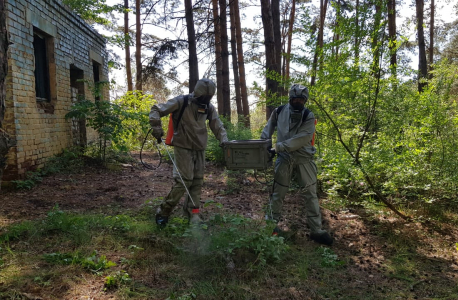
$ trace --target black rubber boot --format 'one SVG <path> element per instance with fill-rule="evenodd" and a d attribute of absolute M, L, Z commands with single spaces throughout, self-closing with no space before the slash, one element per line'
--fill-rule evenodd
<path fill-rule="evenodd" d="M 320 234 L 313 233 L 310 235 L 311 239 L 318 243 L 325 245 L 330 246 L 333 244 L 333 240 L 329 233 L 325 232 Z"/>
<path fill-rule="evenodd" d="M 158 213 L 158 215 L 157 213 L 155 217 L 156 223 L 157 225 L 161 227 L 165 227 L 167 225 L 168 221 L 168 216 L 164 216 Z"/>
<path fill-rule="evenodd" d="M 272 235 L 273 236 L 281 236 L 283 232 L 277 225 L 273 230 Z"/>

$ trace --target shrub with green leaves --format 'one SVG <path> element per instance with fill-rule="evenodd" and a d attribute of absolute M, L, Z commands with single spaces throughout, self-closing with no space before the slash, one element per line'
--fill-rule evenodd
<path fill-rule="evenodd" d="M 122 143 L 129 149 L 140 149 L 141 146 L 150 127 L 149 122 L 149 113 L 151 108 L 156 102 L 152 95 L 144 94 L 140 91 L 128 91 L 126 94 L 119 98 L 114 100 L 114 104 L 118 105 L 122 109 L 132 117 L 126 118 L 122 120 L 122 125 L 125 130 L 121 134 Z"/>
<path fill-rule="evenodd" d="M 281 260 L 282 256 L 289 247 L 285 243 L 283 238 L 271 235 L 273 227 L 264 225 L 257 221 L 237 215 L 223 215 L 217 214 L 212 216 L 210 229 L 211 233 L 210 251 L 226 255 L 235 255 L 239 251 L 247 251 L 254 254 L 257 257 L 251 263 L 263 266 L 270 262 L 276 262 Z"/>
<path fill-rule="evenodd" d="M 109 82 L 99 82 L 94 85 L 88 83 L 94 97 L 99 100 L 92 101 L 85 99 L 80 100 L 73 105 L 70 111 L 65 116 L 66 119 L 76 118 L 75 119 L 85 120 L 88 127 L 92 127 L 98 134 L 98 157 L 102 162 L 106 162 L 106 156 L 107 148 L 112 145 L 122 150 L 127 151 L 128 147 L 123 138 L 127 132 L 137 130 L 137 128 L 127 126 L 128 120 L 134 119 L 138 119 L 139 114 L 135 112 L 128 110 L 121 106 L 103 99 L 102 87 Z"/>
<path fill-rule="evenodd" d="M 222 120 L 227 133 L 228 141 L 235 140 L 247 140 L 252 139 L 252 133 L 250 128 L 246 128 L 243 123 L 240 122 L 235 124 L 232 124 L 222 117 L 221 116 L 221 120 Z M 214 136 L 209 128 L 209 135 L 208 144 L 206 150 L 206 158 L 220 164 L 224 163 L 224 154 L 222 148 L 220 147 L 220 143 Z"/>
<path fill-rule="evenodd" d="M 333 252 L 332 249 L 325 247 L 320 247 L 315 251 L 317 251 L 321 258 L 321 265 L 325 267 L 336 267 L 341 266 L 345 264 L 346 263 L 340 260 L 339 261 L 338 255 Z"/>
<path fill-rule="evenodd" d="M 349 75 L 342 78 L 329 75 L 310 90 L 314 100 L 312 110 L 321 115 L 317 127 L 318 134 L 317 141 L 322 172 L 320 178 L 326 191 L 342 196 L 354 198 L 366 193 L 371 194 L 373 189 L 369 188 L 367 178 L 373 183 L 373 187 L 399 204 L 408 201 L 421 199 L 420 203 L 457 198 L 458 172 L 456 162 L 458 158 L 456 137 L 458 133 L 456 117 L 458 109 L 453 92 L 453 84 L 456 80 L 458 66 L 441 64 L 435 67 L 435 77 L 429 81 L 428 86 L 422 93 L 418 93 L 417 87 L 409 82 L 403 83 L 397 82 L 392 78 L 381 78 L 379 82 L 368 72 L 360 72 L 358 77 L 352 76 L 352 69 L 339 66 L 340 72 Z M 374 118 L 368 123 L 368 116 L 373 108 Z M 379 84 L 379 95 L 374 94 Z"/>

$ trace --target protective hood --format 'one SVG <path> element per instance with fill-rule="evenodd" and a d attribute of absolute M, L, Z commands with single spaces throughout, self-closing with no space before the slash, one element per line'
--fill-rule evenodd
<path fill-rule="evenodd" d="M 295 84 L 290 88 L 289 95 L 289 102 L 295 111 L 296 110 L 300 111 L 304 109 L 304 105 L 307 100 L 309 96 L 308 88 L 299 84 Z M 304 101 L 300 101 L 301 98 Z"/>
<path fill-rule="evenodd" d="M 306 102 L 310 94 L 309 93 L 308 88 L 299 84 L 294 84 L 290 89 L 289 93 L 289 97 L 290 101 L 292 98 L 303 98 Z"/>
<path fill-rule="evenodd" d="M 206 78 L 202 78 L 196 83 L 193 94 L 194 98 L 196 99 L 198 103 L 208 105 L 216 90 L 216 86 L 214 82 L 211 80 Z"/>

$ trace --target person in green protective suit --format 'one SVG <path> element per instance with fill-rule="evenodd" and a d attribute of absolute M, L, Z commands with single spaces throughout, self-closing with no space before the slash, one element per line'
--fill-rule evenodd
<path fill-rule="evenodd" d="M 176 97 L 163 104 L 154 105 L 151 109 L 149 116 L 149 120 L 153 130 L 153 136 L 159 141 L 163 135 L 161 117 L 172 114 L 174 134 L 171 143 L 174 148 L 175 166 L 173 172 L 173 176 L 175 183 L 158 210 L 156 216 L 156 224 L 165 226 L 171 213 L 187 189 L 189 193 L 186 198 L 183 209 L 191 223 L 200 223 L 199 210 L 204 171 L 205 155 L 205 150 L 207 146 L 207 131 L 206 120 L 215 137 L 219 140 L 222 146 L 227 140 L 227 134 L 215 108 L 210 102 L 215 93 L 216 87 L 215 83 L 209 79 L 203 78 L 196 83 L 193 93 Z"/>
<path fill-rule="evenodd" d="M 274 221 L 279 222 L 281 218 L 281 214 L 284 198 L 289 189 L 291 178 L 294 172 L 303 188 L 302 191 L 305 203 L 307 223 L 311 230 L 311 239 L 319 243 L 327 245 L 331 245 L 333 241 L 332 237 L 322 228 L 321 214 L 316 190 L 317 182 L 317 168 L 313 159 L 316 150 L 312 143 L 313 135 L 315 131 L 315 118 L 313 113 L 309 110 L 305 108 L 305 104 L 309 97 L 308 88 L 298 84 L 294 84 L 289 91 L 289 104 L 276 108 L 272 113 L 261 135 L 261 139 L 271 139 L 276 128 L 277 132 L 277 141 L 273 148 L 277 155 L 277 159 L 275 163 L 275 172 L 272 192 L 270 199 L 266 218 Z M 274 234 L 281 230 L 277 227 L 274 230 Z"/>

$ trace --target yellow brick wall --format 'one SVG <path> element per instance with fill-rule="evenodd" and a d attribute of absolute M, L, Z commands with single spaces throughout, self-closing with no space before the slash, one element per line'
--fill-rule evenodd
<path fill-rule="evenodd" d="M 16 139 L 17 145 L 10 152 L 8 156 L 8 165 L 3 177 L 4 181 L 22 178 L 26 172 L 43 166 L 47 159 L 59 153 L 64 149 L 73 146 L 71 120 L 65 120 L 65 115 L 72 106 L 70 72 L 71 65 L 81 71 L 84 75 L 84 79 L 93 82 L 93 60 L 101 65 L 101 80 L 108 80 L 107 55 L 104 39 L 88 25 L 57 0 L 7 0 L 7 28 L 11 44 L 8 51 L 8 74 L 6 82 L 7 91 L 6 112 L 4 123 L 4 129 Z M 51 90 L 51 103 L 42 105 L 36 99 L 34 69 L 35 63 L 33 44 L 33 37 L 34 29 L 45 33 L 52 41 L 52 56 L 50 60 Z M 94 100 L 86 83 L 82 92 L 86 99 Z M 87 130 L 87 142 L 96 139 L 96 134 L 91 130 Z M 108 100 L 108 91 L 104 91 L 104 95 Z"/>

